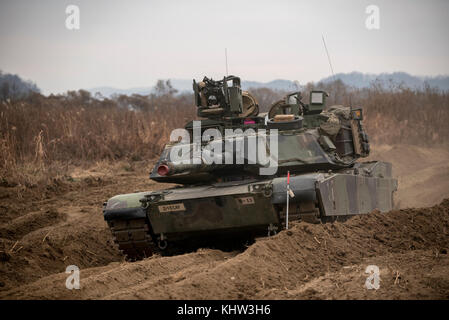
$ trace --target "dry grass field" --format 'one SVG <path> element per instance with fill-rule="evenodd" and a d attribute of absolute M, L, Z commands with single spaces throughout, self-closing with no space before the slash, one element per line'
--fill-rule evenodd
<path fill-rule="evenodd" d="M 373 145 L 370 158 L 393 162 L 394 175 L 399 179 L 399 189 L 396 195 L 397 209 L 387 214 L 375 213 L 341 223 L 317 225 L 296 222 L 290 232 L 283 231 L 273 238 L 258 240 L 246 250 L 228 252 L 207 248 L 172 257 L 154 256 L 139 262 L 126 262 L 115 246 L 101 212 L 101 203 L 114 194 L 166 188 L 148 180 L 148 173 L 173 128 L 179 128 L 196 116 L 191 95 L 178 95 L 168 92 L 147 96 L 122 96 L 109 99 L 97 99 L 82 91 L 47 97 L 36 94 L 24 100 L 0 102 L 0 299 L 97 299 L 141 298 L 228 299 L 403 299 L 449 299 L 449 275 L 447 251 L 449 247 L 449 204 L 445 198 L 449 198 L 449 95 L 432 89 L 418 91 L 397 87 L 389 89 L 375 84 L 370 89 L 352 90 L 337 82 L 323 88 L 331 94 L 329 104 L 343 104 L 363 107 L 365 112 L 364 124 Z M 380 266 L 381 290 L 366 290 L 363 286 L 365 278 L 364 268 L 371 263 Z M 70 291 L 65 288 L 65 267 L 72 264 L 81 267 L 81 290 Z M 265 104 L 260 106 L 266 110 L 268 101 L 281 93 L 256 90 L 255 95 Z"/>

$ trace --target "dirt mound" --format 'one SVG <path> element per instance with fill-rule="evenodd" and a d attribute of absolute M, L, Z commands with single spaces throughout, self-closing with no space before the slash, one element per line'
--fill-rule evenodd
<path fill-rule="evenodd" d="M 449 267 L 447 253 L 449 246 L 449 199 L 440 204 L 431 208 L 399 210 L 385 214 L 377 213 L 355 217 L 344 223 L 320 224 L 295 223 L 292 228 L 273 237 L 260 239 L 241 254 L 229 253 L 211 250 L 200 250 L 196 253 L 162 258 L 155 257 L 136 263 L 115 263 L 104 267 L 81 270 L 81 290 L 67 290 L 64 285 L 67 274 L 60 274 L 41 279 L 34 283 L 0 294 L 4 298 L 19 298 L 79 299 L 96 298 L 129 299 L 143 298 L 148 299 L 243 299 L 278 298 L 343 298 L 337 294 L 343 292 L 346 285 L 351 287 L 345 295 L 351 298 L 409 298 L 413 297 L 448 299 Z M 368 264 L 377 264 L 381 270 L 381 288 L 377 290 L 366 290 L 363 286 L 367 275 L 363 272 Z M 409 275 L 417 267 L 419 271 Z"/>
<path fill-rule="evenodd" d="M 128 164 L 119 162 L 109 166 L 100 163 L 89 170 L 76 168 L 65 181 L 66 193 L 61 190 L 50 191 L 42 197 L 31 196 L 25 201 L 18 201 L 16 191 L 17 186 L 8 188 L 0 187 L 0 191 L 5 190 L 0 208 L 0 292 L 32 282 L 54 273 L 64 272 L 68 265 L 76 265 L 81 268 L 104 266 L 112 262 L 121 262 L 123 258 L 114 243 L 109 229 L 103 218 L 101 208 L 104 201 L 113 195 L 151 188 L 147 175 L 149 163 L 144 162 L 132 164 L 136 167 L 136 172 L 130 170 Z"/>
<path fill-rule="evenodd" d="M 282 299 L 449 299 L 449 285 L 448 266 L 449 260 L 447 254 L 443 255 L 430 251 L 418 250 L 400 254 L 391 254 L 365 259 L 365 263 L 345 266 L 336 271 L 330 272 L 299 285 L 293 289 L 270 290 L 263 298 Z M 368 276 L 366 269 L 369 264 L 379 266 L 380 290 L 367 290 L 363 286 Z"/>
<path fill-rule="evenodd" d="M 0 250 L 6 258 L 0 264 L 0 290 L 5 290 L 18 284 L 31 282 L 52 273 L 64 271 L 67 265 L 73 264 L 83 267 L 101 266 L 112 261 L 119 261 L 122 257 L 112 244 L 109 232 L 102 224 L 101 215 L 90 215 L 86 212 L 84 217 L 77 217 L 69 216 L 64 220 L 55 224 L 55 220 L 44 227 L 37 228 L 44 219 L 26 229 L 25 224 L 14 222 L 1 229 L 11 232 L 16 225 L 18 232 L 14 239 L 0 239 Z M 27 215 L 23 217 L 25 221 L 31 217 Z M 49 213 L 44 213 L 42 217 L 47 217 Z M 29 231 L 21 237 L 25 230 Z M 64 216 L 57 213 L 56 217 Z M 33 218 L 38 213 L 32 213 Z M 81 218 L 86 220 L 80 222 Z"/>
<path fill-rule="evenodd" d="M 26 234 L 46 226 L 52 225 L 56 223 L 65 219 L 65 215 L 60 213 L 53 209 L 48 210 L 44 212 L 38 211 L 23 215 L 0 227 L 0 238 L 5 238 L 13 240 L 19 239 Z"/>

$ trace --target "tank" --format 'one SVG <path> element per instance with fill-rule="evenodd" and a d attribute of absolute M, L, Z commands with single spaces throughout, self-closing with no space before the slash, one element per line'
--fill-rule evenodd
<path fill-rule="evenodd" d="M 392 164 L 385 162 L 359 160 L 369 155 L 370 145 L 362 124 L 363 109 L 340 106 L 326 107 L 327 92 L 316 90 L 310 92 L 306 103 L 300 92 L 294 92 L 272 105 L 268 113 L 260 113 L 257 101 L 250 93 L 242 90 L 240 78 L 228 75 L 221 80 L 215 81 L 206 77 L 200 82 L 193 81 L 193 90 L 199 119 L 188 122 L 185 127 L 173 131 L 150 175 L 153 181 L 177 184 L 168 189 L 117 195 L 105 202 L 103 208 L 104 216 L 121 251 L 131 260 L 138 259 L 199 240 L 248 238 L 271 236 L 288 227 L 292 221 L 304 221 L 309 223 L 332 222 L 338 219 L 343 220 L 355 215 L 368 214 L 375 210 L 385 212 L 393 209 L 393 195 L 397 188 L 397 180 L 392 177 Z"/>

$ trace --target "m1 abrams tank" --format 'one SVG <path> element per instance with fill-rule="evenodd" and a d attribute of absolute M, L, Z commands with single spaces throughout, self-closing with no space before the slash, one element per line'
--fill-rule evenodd
<path fill-rule="evenodd" d="M 256 99 L 249 92 L 242 91 L 239 77 L 228 76 L 219 81 L 205 78 L 199 83 L 193 81 L 194 96 L 200 120 L 187 123 L 184 129 L 176 129 L 150 174 L 150 179 L 160 182 L 175 183 L 179 185 L 169 189 L 117 195 L 105 202 L 103 209 L 104 216 L 120 249 L 130 259 L 144 258 L 158 251 L 200 239 L 270 236 L 287 227 L 290 221 L 329 222 L 360 214 L 368 214 L 376 209 L 383 212 L 393 209 L 393 194 L 397 187 L 397 180 L 392 178 L 392 167 L 390 163 L 376 161 L 360 162 L 356 160 L 368 156 L 370 149 L 367 135 L 362 127 L 363 109 L 335 106 L 325 109 L 327 93 L 323 91 L 311 91 L 309 103 L 303 103 L 300 91 L 290 94 L 273 105 L 267 114 L 260 114 Z"/>

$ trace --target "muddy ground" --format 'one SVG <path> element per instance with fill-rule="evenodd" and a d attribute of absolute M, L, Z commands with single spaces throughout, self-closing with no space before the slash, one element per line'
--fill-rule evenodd
<path fill-rule="evenodd" d="M 321 224 L 294 223 L 291 229 L 270 238 L 261 238 L 244 250 L 222 251 L 210 248 L 202 248 L 186 254 L 168 257 L 154 256 L 138 262 L 125 262 L 114 244 L 101 212 L 101 205 L 107 198 L 119 193 L 158 189 L 169 186 L 152 183 L 147 177 L 152 162 L 119 163 L 113 166 L 101 164 L 87 169 L 72 168 L 66 181 L 59 181 L 42 196 L 32 192 L 21 194 L 21 200 L 17 200 L 18 189 L 0 186 L 0 299 L 296 299 L 449 299 L 449 198 L 449 177 L 449 154 L 448 150 L 401 146 L 377 146 L 369 158 L 392 161 L 399 183 L 399 190 L 396 196 L 397 210 L 383 214 L 378 212 L 353 218 L 343 223 Z M 68 265 L 77 265 L 81 270 L 81 290 L 66 290 L 65 282 L 68 275 L 64 272 Z M 367 277 L 365 270 L 368 265 L 377 265 L 380 270 L 380 289 L 368 290 L 363 286 Z"/>

